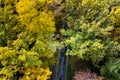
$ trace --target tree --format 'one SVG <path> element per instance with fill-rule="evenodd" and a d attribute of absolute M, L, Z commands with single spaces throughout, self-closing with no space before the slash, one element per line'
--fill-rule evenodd
<path fill-rule="evenodd" d="M 112 9 L 110 13 L 111 15 L 111 19 L 115 26 L 114 31 L 113 29 L 113 34 L 111 34 L 112 38 L 114 38 L 114 40 L 118 41 L 120 44 L 119 40 L 120 42 L 120 34 L 119 36 L 120 32 L 120 21 L 119 23 L 120 17 L 119 15 L 120 11 L 120 5 L 118 6 L 112 7 Z"/>
<path fill-rule="evenodd" d="M 0 76 L 1 74 L 0 79 L 3 80 L 7 80 L 5 79 L 11 80 L 15 79 L 26 80 L 31 80 L 35 79 L 40 80 L 47 80 L 51 74 L 49 67 L 55 63 L 55 61 L 53 57 L 56 49 L 56 46 L 59 44 L 54 40 L 53 36 L 55 31 L 55 27 L 54 16 L 52 12 L 46 7 L 49 6 L 52 2 L 52 0 L 51 1 L 41 0 L 18 0 L 20 1 L 14 0 L 1 0 L 0 3 L 0 28 Z"/>
<path fill-rule="evenodd" d="M 118 47 L 119 43 L 112 38 L 110 36 L 111 32 L 114 30 L 115 26 L 113 22 L 112 22 L 110 10 L 111 8 L 111 4 L 112 6 L 114 1 L 110 1 L 102 0 L 104 1 L 98 0 L 67 0 L 66 3 L 66 10 L 67 16 L 68 30 L 61 30 L 61 33 L 66 36 L 63 42 L 67 45 L 72 47 L 72 50 L 68 48 L 67 55 L 77 56 L 82 59 L 87 60 L 91 60 L 93 64 L 97 67 L 101 66 L 99 64 L 100 62 L 106 60 L 104 59 L 108 59 L 108 57 L 112 57 L 117 55 L 118 53 Z M 118 2 L 117 2 L 113 4 L 116 5 L 117 5 Z"/>

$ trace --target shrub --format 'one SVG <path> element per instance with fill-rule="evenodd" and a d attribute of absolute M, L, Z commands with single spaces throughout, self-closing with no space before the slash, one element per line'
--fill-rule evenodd
<path fill-rule="evenodd" d="M 96 73 L 91 73 L 91 71 L 90 70 L 82 71 L 81 70 L 76 72 L 75 73 L 74 80 L 103 80 L 103 78 L 99 76 L 98 77 Z"/>

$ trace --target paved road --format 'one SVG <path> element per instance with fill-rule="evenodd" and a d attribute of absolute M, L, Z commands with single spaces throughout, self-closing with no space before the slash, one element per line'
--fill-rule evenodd
<path fill-rule="evenodd" d="M 61 49 L 60 53 L 60 57 L 59 60 L 60 58 L 59 63 L 57 76 L 57 80 L 65 80 L 65 76 L 66 68 L 66 57 L 65 52 L 66 54 L 67 47 L 65 47 Z"/>

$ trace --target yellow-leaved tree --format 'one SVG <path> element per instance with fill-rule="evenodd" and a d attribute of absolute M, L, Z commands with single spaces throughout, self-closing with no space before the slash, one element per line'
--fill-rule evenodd
<path fill-rule="evenodd" d="M 53 65 L 55 62 L 54 58 L 54 53 L 58 44 L 59 43 L 55 42 L 53 37 L 55 30 L 55 25 L 53 12 L 48 9 L 48 6 L 52 4 L 52 0 L 7 0 L 0 0 L 0 76 L 0 80 L 43 80 L 47 80 L 50 76 L 52 72 L 50 71 L 49 67 Z"/>
<path fill-rule="evenodd" d="M 113 39 L 119 41 L 120 44 L 120 21 L 119 23 L 120 19 L 120 6 L 116 6 L 114 7 L 113 7 L 110 13 L 111 14 L 110 18 L 111 16 L 111 21 L 114 23 L 115 27 L 112 33 L 112 37 L 115 38 Z"/>

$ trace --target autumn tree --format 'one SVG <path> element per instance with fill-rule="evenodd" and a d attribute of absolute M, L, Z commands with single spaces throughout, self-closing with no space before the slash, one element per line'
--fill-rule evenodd
<path fill-rule="evenodd" d="M 3 80 L 11 80 L 15 79 L 26 80 L 35 80 L 33 79 L 40 80 L 47 80 L 51 74 L 52 73 L 49 68 L 49 67 L 55 63 L 55 61 L 53 57 L 56 50 L 56 45 L 57 47 L 58 43 L 54 41 L 53 34 L 54 36 L 55 28 L 54 16 L 52 12 L 52 11 L 49 10 L 47 6 L 51 5 L 52 1 L 52 0 L 47 1 L 45 0 L 0 0 L 0 79 Z"/>
<path fill-rule="evenodd" d="M 112 21 L 114 25 L 114 29 L 112 33 L 111 32 L 111 37 L 115 39 L 114 40 L 118 41 L 120 44 L 120 24 L 119 19 L 120 21 L 120 14 L 119 16 L 120 12 L 120 5 L 112 7 L 110 14 L 112 16 L 110 16 Z"/>

